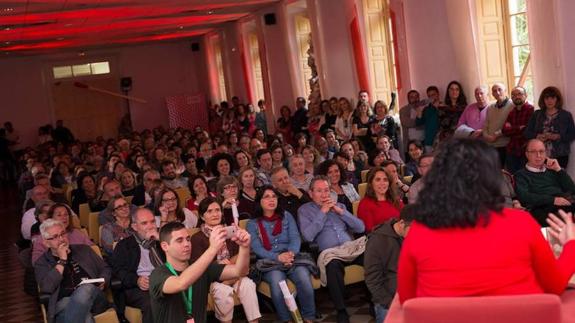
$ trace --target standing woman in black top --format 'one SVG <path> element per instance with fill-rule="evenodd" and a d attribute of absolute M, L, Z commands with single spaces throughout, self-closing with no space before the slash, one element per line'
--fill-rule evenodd
<path fill-rule="evenodd" d="M 374 143 L 369 132 L 370 128 L 371 118 L 371 109 L 368 103 L 363 101 L 359 101 L 356 108 L 354 117 L 352 121 L 352 130 L 354 137 L 360 141 L 363 146 L 365 151 L 370 151 L 374 147 Z"/>
<path fill-rule="evenodd" d="M 575 138 L 575 126 L 571 113 L 563 109 L 563 98 L 559 89 L 555 87 L 551 86 L 544 89 L 539 97 L 538 104 L 541 110 L 536 110 L 531 117 L 525 131 L 525 136 L 528 140 L 536 138 L 544 142 L 548 157 L 557 159 L 561 167 L 564 168 L 568 165 L 570 150 L 570 144 Z"/>

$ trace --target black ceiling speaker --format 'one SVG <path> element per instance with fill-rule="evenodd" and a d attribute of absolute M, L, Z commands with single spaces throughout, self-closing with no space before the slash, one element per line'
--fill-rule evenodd
<path fill-rule="evenodd" d="M 125 77 L 121 78 L 121 87 L 123 91 L 130 91 L 132 88 L 132 78 L 130 77 Z"/>
<path fill-rule="evenodd" d="M 276 23 L 276 17 L 274 13 L 264 14 L 264 19 L 265 25 L 275 25 Z"/>
<path fill-rule="evenodd" d="M 200 49 L 200 44 L 197 42 L 192 42 L 191 45 L 191 50 L 195 52 L 199 51 Z"/>

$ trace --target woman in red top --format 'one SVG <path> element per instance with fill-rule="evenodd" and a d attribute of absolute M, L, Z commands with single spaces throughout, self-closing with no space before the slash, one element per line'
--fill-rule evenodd
<path fill-rule="evenodd" d="M 365 223 L 366 233 L 371 232 L 374 227 L 392 218 L 399 218 L 400 211 L 403 207 L 403 203 L 398 198 L 390 187 L 391 178 L 385 170 L 380 167 L 376 167 L 369 172 L 367 180 L 368 184 L 365 197 L 360 202 L 358 208 L 358 217 Z"/>
<path fill-rule="evenodd" d="M 564 247 L 560 257 L 556 260 L 537 223 L 529 213 L 523 211 L 503 208 L 504 199 L 501 192 L 502 180 L 497 152 L 484 142 L 470 139 L 460 139 L 446 142 L 436 157 L 429 172 L 423 180 L 425 184 L 414 207 L 408 210 L 414 212 L 415 220 L 403 244 L 399 262 L 398 279 L 398 291 L 401 303 L 413 297 L 434 297 L 509 295 L 543 293 L 560 294 L 566 287 L 569 279 L 575 270 L 575 233 L 571 214 L 561 213 L 562 220 L 555 216 L 550 216 L 551 233 Z"/>

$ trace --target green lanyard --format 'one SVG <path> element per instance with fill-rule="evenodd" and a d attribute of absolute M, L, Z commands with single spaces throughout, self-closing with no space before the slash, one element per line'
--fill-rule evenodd
<path fill-rule="evenodd" d="M 187 290 L 187 295 L 182 290 L 182 295 L 186 309 L 187 314 L 191 316 L 192 314 L 192 300 L 193 290 L 192 285 L 190 285 Z M 174 269 L 170 263 L 166 262 L 165 264 L 169 271 L 176 276 L 178 276 L 177 272 Z"/>

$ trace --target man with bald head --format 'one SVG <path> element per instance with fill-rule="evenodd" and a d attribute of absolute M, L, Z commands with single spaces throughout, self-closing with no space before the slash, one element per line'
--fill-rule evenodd
<path fill-rule="evenodd" d="M 526 154 L 527 162 L 524 168 L 518 171 L 515 176 L 517 196 L 522 205 L 528 209 L 541 226 L 547 226 L 545 219 L 549 213 L 556 213 L 558 209 L 572 212 L 575 208 L 573 204 L 575 201 L 575 185 L 573 181 L 563 168 L 562 169 L 556 159 L 547 158 L 545 144 L 541 141 L 537 139 L 532 139 L 527 143 Z"/>
<path fill-rule="evenodd" d="M 524 131 L 534 111 L 534 107 L 527 100 L 527 94 L 526 89 L 520 86 L 515 86 L 511 92 L 511 97 L 513 104 L 513 106 L 502 129 L 502 134 L 510 138 L 510 140 L 506 148 L 506 163 L 505 168 L 513 174 L 515 173 L 525 165 L 525 160 L 524 149 L 527 139 L 524 134 Z"/>
<path fill-rule="evenodd" d="M 488 144 L 497 149 L 502 167 L 505 165 L 506 147 L 510 139 L 502 133 L 502 129 L 510 111 L 513 107 L 513 101 L 507 96 L 506 87 L 501 83 L 495 83 L 492 87 L 492 94 L 496 101 L 488 106 L 486 118 L 482 131 L 483 138 Z"/>
<path fill-rule="evenodd" d="M 132 222 L 131 226 L 135 234 L 118 242 L 110 259 L 110 263 L 114 277 L 118 278 L 121 282 L 127 305 L 141 309 L 143 313 L 143 323 L 153 322 L 150 306 L 149 287 L 149 276 L 155 267 L 162 265 L 165 259 L 158 242 L 159 240 L 159 235 L 154 216 L 152 212 L 146 208 L 138 208 L 132 216 Z"/>
<path fill-rule="evenodd" d="M 456 129 L 454 136 L 462 138 L 463 137 L 482 138 L 482 130 L 486 119 L 488 102 L 488 88 L 482 85 L 475 88 L 474 94 L 475 96 L 476 102 L 470 104 L 466 107 L 459 120 Z"/>

